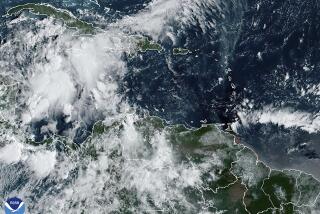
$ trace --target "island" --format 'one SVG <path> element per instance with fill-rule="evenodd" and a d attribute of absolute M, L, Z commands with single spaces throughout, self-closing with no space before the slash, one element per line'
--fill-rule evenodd
<path fill-rule="evenodd" d="M 159 54 L 163 49 L 160 44 L 157 43 L 153 41 L 148 39 L 148 38 L 143 37 L 143 38 L 138 39 L 137 45 L 138 49 L 140 52 L 153 51 L 157 51 Z"/>
<path fill-rule="evenodd" d="M 188 49 L 182 48 L 173 48 L 173 55 L 186 55 L 190 53 L 191 53 Z"/>
<path fill-rule="evenodd" d="M 43 15 L 48 17 L 52 17 L 56 19 L 61 19 L 68 27 L 75 28 L 86 34 L 91 34 L 94 32 L 94 28 L 92 24 L 83 21 L 74 16 L 70 11 L 65 10 L 53 7 L 52 5 L 46 4 L 28 3 L 26 4 L 20 5 L 10 8 L 7 12 L 6 16 L 10 16 L 17 15 L 24 11 L 28 11 L 36 15 Z"/>
<path fill-rule="evenodd" d="M 96 28 L 90 23 L 85 22 L 79 19 L 75 16 L 69 11 L 64 9 L 57 8 L 49 4 L 37 3 L 26 3 L 28 4 L 19 5 L 11 8 L 7 11 L 6 16 L 11 16 L 20 15 L 24 11 L 28 11 L 36 15 L 42 15 L 44 16 L 62 20 L 66 25 L 67 27 L 74 28 L 85 34 L 94 34 L 100 28 Z M 135 37 L 137 50 L 141 52 L 152 51 L 157 51 L 159 54 L 163 50 L 162 46 L 156 42 L 146 37 L 140 36 Z M 176 54 L 181 54 L 185 53 L 185 49 L 178 49 L 174 51 L 178 53 Z"/>

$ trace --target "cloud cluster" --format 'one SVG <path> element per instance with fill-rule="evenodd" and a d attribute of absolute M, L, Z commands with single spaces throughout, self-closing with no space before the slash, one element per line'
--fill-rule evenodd
<path fill-rule="evenodd" d="M 114 28 L 92 36 L 77 36 L 67 29 L 54 23 L 50 18 L 32 23 L 37 26 L 36 30 L 24 27 L 20 27 L 17 19 L 12 28 L 12 37 L 0 49 L 0 56 L 1 76 L 12 76 L 10 84 L 18 84 L 20 89 L 16 89 L 16 101 L 10 104 L 16 109 L 12 117 L 17 116 L 23 127 L 39 121 L 46 120 L 51 131 L 55 130 L 53 126 L 57 117 L 63 117 L 65 123 L 73 123 L 74 128 L 92 123 L 97 120 L 105 118 L 110 121 L 121 114 L 121 109 L 126 108 L 126 104 L 121 102 L 122 97 L 118 93 L 118 84 L 126 70 L 126 65 L 122 58 L 124 51 L 129 51 L 132 46 L 132 40 L 128 39 L 128 36 Z M 27 21 L 21 17 L 20 21 L 22 26 Z M 10 64 L 6 61 L 11 58 Z"/>
<path fill-rule="evenodd" d="M 151 36 L 153 40 L 157 41 L 162 39 L 167 36 L 171 38 L 172 42 L 175 42 L 175 32 L 176 28 L 186 28 L 190 26 L 199 26 L 204 33 L 209 29 L 214 30 L 217 25 L 213 16 L 210 21 L 208 16 L 206 9 L 215 10 L 217 15 L 223 11 L 220 5 L 220 1 L 192 0 L 154 0 L 142 11 L 135 15 L 126 17 L 119 21 L 116 25 L 120 25 L 126 29 L 130 29 L 135 32 L 139 32 Z"/>
<path fill-rule="evenodd" d="M 180 207 L 193 214 L 199 208 L 197 203 L 205 204 L 200 197 L 190 200 L 189 195 L 185 190 L 192 189 L 199 195 L 204 181 L 203 176 L 210 172 L 214 178 L 215 176 L 212 167 L 220 163 L 220 157 L 211 153 L 207 155 L 205 161 L 194 162 L 181 159 L 177 156 L 178 150 L 173 147 L 168 136 L 168 132 L 163 129 L 148 135 L 149 141 L 144 134 L 145 129 L 151 128 L 148 124 L 136 125 L 139 118 L 136 114 L 128 114 L 120 123 L 122 128 L 116 127 L 98 137 L 92 139 L 89 145 L 84 145 L 82 149 L 71 151 L 67 153 L 56 151 L 53 143 L 50 149 L 39 146 L 23 146 L 19 143 L 15 144 L 10 144 L 0 150 L 0 152 L 7 151 L 10 145 L 19 148 L 24 157 L 17 160 L 0 160 L 0 172 L 5 173 L 8 166 L 3 164 L 11 161 L 11 174 L 16 176 L 10 179 L 7 175 L 1 183 L 15 183 L 19 177 L 26 178 L 25 182 L 17 192 L 29 204 L 33 204 L 30 210 L 46 213 L 53 209 L 59 212 L 76 213 L 84 209 L 93 209 L 98 213 L 107 213 L 123 209 L 127 209 L 137 213 L 146 212 L 152 212 L 156 210 L 162 210 L 166 212 L 175 211 Z M 96 158 L 92 158 L 88 152 L 87 148 L 93 148 L 97 153 Z M 0 191 L 7 187 L 0 185 Z M 135 201 L 139 202 L 136 204 L 130 204 Z M 23 171 L 18 167 L 22 165 Z M 42 194 L 37 194 L 39 190 Z"/>
<path fill-rule="evenodd" d="M 244 126 L 247 126 L 251 124 L 255 124 L 259 123 L 262 124 L 266 124 L 270 123 L 287 128 L 296 128 L 312 133 L 318 132 L 320 129 L 320 113 L 315 114 L 313 113 L 296 110 L 289 108 L 277 108 L 269 106 L 265 106 L 262 110 L 258 110 L 245 112 L 238 112 L 238 117 L 239 115 L 241 121 Z"/>
<path fill-rule="evenodd" d="M 215 179 L 213 166 L 221 164 L 219 157 L 211 153 L 204 161 L 199 163 L 180 159 L 166 135 L 166 131 L 158 131 L 151 135 L 149 144 L 136 127 L 137 117 L 131 110 L 118 92 L 118 83 L 126 72 L 126 65 L 122 58 L 123 51 L 130 50 L 132 44 L 126 33 L 120 30 L 129 27 L 134 31 L 144 33 L 157 40 L 164 34 L 172 33 L 169 22 L 173 21 L 187 24 L 200 22 L 201 28 L 205 24 L 201 7 L 207 4 L 213 5 L 216 3 L 202 0 L 190 0 L 174 1 L 154 0 L 144 11 L 131 17 L 124 18 L 113 24 L 104 32 L 91 36 L 76 36 L 49 18 L 40 21 L 32 20 L 36 29 L 27 26 L 28 22 L 23 17 L 10 24 L 15 25 L 20 21 L 21 28 L 12 28 L 12 34 L 7 43 L 0 47 L 0 76 L 12 76 L 11 83 L 18 84 L 16 101 L 11 103 L 22 125 L 29 126 L 38 121 L 48 120 L 48 124 L 42 126 L 41 131 L 55 132 L 57 128 L 56 116 L 62 114 L 65 123 L 71 123 L 75 129 L 102 118 L 106 124 L 117 120 L 121 125 L 116 129 L 104 134 L 101 138 L 93 139 L 91 145 L 97 153 L 97 158 L 86 154 L 85 145 L 81 149 L 65 154 L 55 150 L 55 144 L 35 147 L 31 146 L 21 146 L 22 141 L 6 145 L 0 149 L 0 154 L 13 154 L 16 158 L 3 155 L 1 160 L 0 169 L 1 174 L 7 174 L 8 164 L 19 164 L 10 166 L 15 177 L 4 180 L 3 184 L 16 182 L 19 177 L 26 178 L 25 183 L 15 192 L 30 202 L 30 209 L 45 213 L 56 211 L 63 213 L 79 213 L 82 208 L 95 210 L 99 214 L 118 210 L 124 207 L 122 203 L 127 199 L 132 204 L 139 202 L 137 206 L 128 207 L 132 213 L 155 212 L 154 208 L 164 208 L 174 210 L 181 207 L 188 213 L 195 213 L 198 206 L 212 204 L 211 199 L 205 202 L 201 196 L 203 177 L 210 173 L 211 179 Z M 199 203 L 191 203 L 186 191 L 190 187 L 199 199 Z M 75 133 L 64 133 L 72 138 Z M 8 192 L 6 185 L 0 187 Z M 213 22 L 207 26 L 214 26 Z M 22 164 L 23 170 L 19 169 Z"/>
<path fill-rule="evenodd" d="M 118 94 L 118 85 L 126 71 L 126 64 L 123 58 L 123 52 L 131 52 L 137 43 L 131 34 L 145 34 L 150 36 L 155 40 L 161 39 L 163 35 L 171 35 L 170 39 L 174 40 L 173 31 L 173 25 L 185 26 L 196 24 L 205 25 L 205 13 L 201 8 L 219 8 L 216 2 L 181 0 L 177 1 L 173 0 L 166 1 L 160 0 L 154 0 L 143 10 L 132 16 L 127 16 L 109 25 L 108 29 L 91 36 L 77 36 L 63 26 L 49 18 L 42 20 L 29 20 L 22 16 L 8 24 L 11 34 L 6 43 L 0 47 L 0 60 L 1 76 L 13 76 L 12 84 L 19 84 L 18 94 L 13 108 L 17 109 L 11 117 L 17 117 L 21 124 L 25 126 L 44 120 L 48 123 L 41 131 L 56 132 L 57 118 L 62 117 L 65 123 L 71 123 L 74 128 L 89 125 L 99 119 L 112 120 L 128 109 L 128 104 L 122 101 L 122 95 Z M 76 133 L 64 133 L 71 136 Z"/>

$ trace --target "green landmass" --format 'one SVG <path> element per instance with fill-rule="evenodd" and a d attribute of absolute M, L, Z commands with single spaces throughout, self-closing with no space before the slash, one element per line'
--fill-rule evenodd
<path fill-rule="evenodd" d="M 143 137 L 142 146 L 146 147 L 145 154 L 152 153 L 152 149 L 154 136 L 160 133 L 164 134 L 171 146 L 175 154 L 176 161 L 182 163 L 192 163 L 195 168 L 207 167 L 201 169 L 201 186 L 188 186 L 184 188 L 184 192 L 187 196 L 187 200 L 196 206 L 194 209 L 199 210 L 205 207 L 210 212 L 233 214 L 255 214 L 260 213 L 293 214 L 299 211 L 302 213 L 312 213 L 311 210 L 317 210 L 320 206 L 320 201 L 317 202 L 320 191 L 320 185 L 318 181 L 310 175 L 294 170 L 285 170 L 281 171 L 271 169 L 262 162 L 258 160 L 256 154 L 250 149 L 240 144 L 234 142 L 234 136 L 226 132 L 221 131 L 217 126 L 209 124 L 197 129 L 189 129 L 182 125 L 167 125 L 160 118 L 154 117 L 146 117 L 145 119 L 141 119 L 134 122 L 134 129 Z M 103 145 L 98 143 L 100 138 L 108 138 L 108 136 L 122 136 L 122 133 L 125 129 L 123 123 L 119 122 L 115 123 L 110 126 L 106 126 L 103 122 L 98 122 L 93 126 L 92 134 L 84 143 L 70 150 L 75 149 L 80 150 L 80 157 L 89 157 L 93 160 L 98 160 L 100 152 L 105 152 Z M 139 197 L 133 192 L 125 188 L 118 192 L 125 211 L 125 207 L 134 207 L 139 201 Z M 121 158 L 121 150 L 108 151 L 110 159 L 117 158 Z M 160 209 L 150 200 L 149 206 L 155 209 Z M 51 141 L 45 140 L 43 144 L 53 144 L 57 141 Z M 116 176 L 122 177 L 115 171 Z"/>
<path fill-rule="evenodd" d="M 264 182 L 262 186 L 263 191 L 270 197 L 270 201 L 272 202 L 273 206 L 279 209 L 282 204 L 285 204 L 291 202 L 291 200 L 294 194 L 299 194 L 295 188 L 295 182 L 296 182 L 295 178 L 287 175 L 281 172 L 273 171 L 270 175 Z"/>
<path fill-rule="evenodd" d="M 108 127 L 104 125 L 102 121 L 99 121 L 95 123 L 93 127 L 92 134 L 93 136 L 97 135 L 101 135 L 102 134 L 106 131 Z"/>
<path fill-rule="evenodd" d="M 150 51 L 154 51 L 161 52 L 163 49 L 160 44 L 157 43 L 153 41 L 148 39 L 149 38 L 142 38 L 138 40 L 137 45 L 139 51 L 143 52 Z"/>
<path fill-rule="evenodd" d="M 296 180 L 297 182 L 297 190 L 301 193 L 300 197 L 297 197 L 296 204 L 299 206 L 304 206 L 302 205 L 308 206 L 312 206 L 315 202 L 314 198 L 315 199 L 316 198 L 320 191 L 320 186 L 318 181 L 311 176 L 312 175 L 301 173 L 303 174 L 298 175 Z"/>
<path fill-rule="evenodd" d="M 194 166 L 199 168 L 206 164 L 210 165 L 202 169 L 201 180 L 201 187 L 187 187 L 183 190 L 188 196 L 189 201 L 200 206 L 203 201 L 207 202 L 208 211 L 234 214 L 251 213 L 277 213 L 281 214 L 306 213 L 310 213 L 314 210 L 320 210 L 320 201 L 319 197 L 320 189 L 319 181 L 305 173 L 293 170 L 286 170 L 282 171 L 271 169 L 264 163 L 260 161 L 252 150 L 240 144 L 234 143 L 234 135 L 221 131 L 217 126 L 209 124 L 199 128 L 190 129 L 182 125 L 168 125 L 158 117 L 148 117 L 134 122 L 135 128 L 143 138 L 143 147 L 152 148 L 152 140 L 156 134 L 163 133 L 170 144 L 175 153 L 176 161 L 180 163 L 187 163 L 191 161 Z M 99 153 L 104 151 L 103 145 L 95 144 L 97 139 L 115 135 L 121 136 L 123 129 L 123 123 L 116 122 L 110 126 L 105 125 L 101 120 L 93 126 L 91 134 L 81 146 L 66 137 L 54 135 L 38 143 L 31 139 L 26 139 L 26 143 L 33 146 L 54 146 L 60 150 L 72 154 L 75 150 L 80 151 L 80 156 L 87 157 L 98 161 Z M 86 33 L 94 32 L 93 26 L 76 18 L 70 13 L 64 10 L 58 9 L 46 4 L 37 4 L 29 3 L 8 9 L 7 15 L 12 16 L 26 10 L 35 14 L 62 19 L 67 26 L 76 28 Z M 0 108 L 8 109 L 7 103 L 14 103 L 16 95 L 10 87 L 17 87 L 9 85 L 9 81 L 3 77 L 0 81 L 4 86 L 0 95 Z M 142 52 L 151 51 L 161 52 L 163 48 L 157 43 L 147 38 L 139 38 L 137 44 L 138 50 Z M 135 206 L 139 202 L 136 195 L 127 189 L 120 189 L 119 195 L 125 207 Z M 16 132 L 20 130 L 8 121 L 0 121 L 0 131 L 4 136 L 6 132 Z M 189 50 L 181 48 L 173 48 L 173 54 L 180 55 L 188 54 Z M 109 153 L 110 159 L 121 156 L 121 151 L 115 150 Z M 156 207 L 150 200 L 150 207 Z M 125 208 L 122 212 L 130 212 Z M 7 142 L 1 142 L 2 146 Z"/>
<path fill-rule="evenodd" d="M 213 197 L 217 200 L 216 201 L 217 206 L 216 211 L 220 211 L 222 210 L 226 211 L 223 213 L 228 214 L 236 214 L 247 213 L 245 209 L 245 205 L 243 203 L 243 197 L 245 193 L 246 189 L 245 185 L 241 184 L 240 180 L 237 181 L 226 188 L 222 188 L 218 190 L 216 194 L 215 193 Z"/>
<path fill-rule="evenodd" d="M 95 31 L 93 25 L 83 21 L 77 18 L 70 12 L 69 11 L 56 8 L 48 4 L 46 4 L 26 3 L 28 4 L 19 5 L 11 8 L 7 11 L 7 15 L 9 16 L 16 15 L 24 11 L 28 11 L 34 14 L 39 15 L 43 15 L 48 17 L 52 17 L 56 19 L 61 19 L 67 26 L 72 28 L 76 28 L 80 30 L 84 33 L 91 34 Z"/>
<path fill-rule="evenodd" d="M 248 188 L 247 192 L 246 192 L 243 200 L 245 205 L 247 209 L 250 213 L 256 213 L 264 211 L 270 208 L 273 208 L 273 206 L 269 199 L 269 197 L 263 192 L 261 188 L 262 182 L 260 182 L 258 186 L 252 187 L 246 187 Z"/>
<path fill-rule="evenodd" d="M 187 49 L 183 48 L 173 48 L 173 54 L 176 55 L 185 55 L 191 52 Z"/>
<path fill-rule="evenodd" d="M 89 34 L 93 34 L 96 28 L 94 28 L 92 24 L 83 21 L 74 16 L 72 13 L 66 10 L 57 8 L 49 4 L 27 3 L 28 4 L 18 5 L 13 7 L 8 10 L 6 15 L 9 16 L 18 15 L 24 11 L 28 11 L 36 15 L 43 15 L 49 17 L 53 17 L 53 18 L 62 20 L 68 27 L 75 28 L 79 30 L 83 33 Z M 137 44 L 138 51 L 143 52 L 150 51 L 154 51 L 161 52 L 163 49 L 161 45 L 156 42 L 144 37 L 138 39 Z M 173 55 L 185 55 L 191 52 L 187 49 L 183 48 L 173 48 Z"/>

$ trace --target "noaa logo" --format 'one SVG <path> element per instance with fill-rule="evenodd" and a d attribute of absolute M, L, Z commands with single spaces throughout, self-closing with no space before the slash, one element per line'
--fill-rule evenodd
<path fill-rule="evenodd" d="M 25 206 L 24 202 L 20 199 L 16 197 L 12 197 L 14 198 L 9 198 L 5 203 L 5 208 L 4 206 L 5 212 L 5 214 L 25 214 Z"/>

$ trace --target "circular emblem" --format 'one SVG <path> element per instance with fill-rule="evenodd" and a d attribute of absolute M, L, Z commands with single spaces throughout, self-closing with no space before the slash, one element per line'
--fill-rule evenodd
<path fill-rule="evenodd" d="M 11 213 L 18 214 L 25 214 L 25 205 L 23 201 L 19 198 L 15 197 L 11 198 L 8 198 L 6 202 L 5 203 L 5 214 L 13 214 Z"/>

